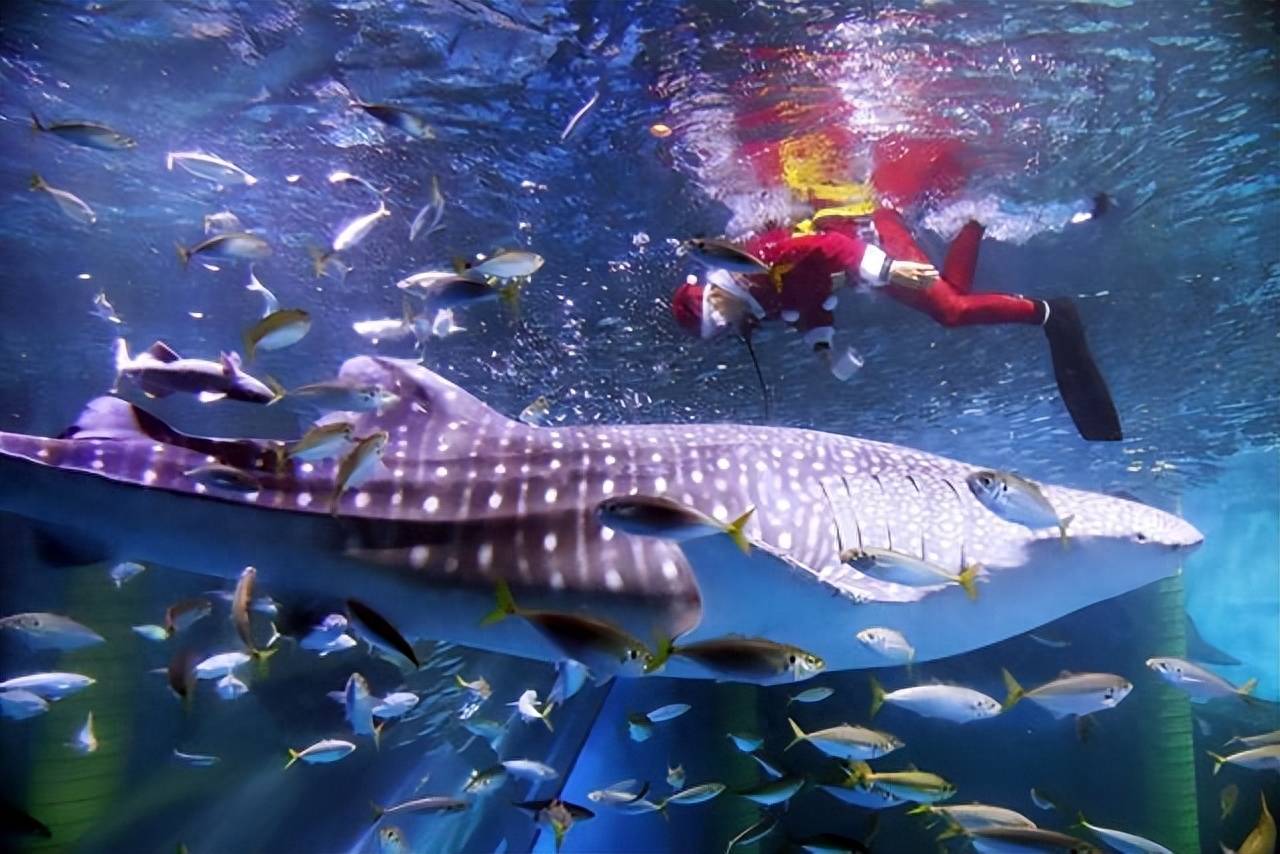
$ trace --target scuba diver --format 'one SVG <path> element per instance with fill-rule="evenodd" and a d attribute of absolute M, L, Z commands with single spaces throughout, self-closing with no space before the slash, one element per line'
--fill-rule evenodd
<path fill-rule="evenodd" d="M 834 199 L 844 203 L 820 209 L 793 228 L 773 228 L 740 245 L 696 237 L 685 244 L 689 254 L 709 269 L 704 284 L 692 276 L 676 289 L 670 306 L 675 319 L 685 330 L 705 338 L 735 330 L 751 347 L 751 331 L 763 321 L 780 320 L 796 328 L 837 378 L 845 380 L 861 365 L 851 353 L 833 354 L 834 315 L 841 287 L 859 285 L 883 291 L 894 300 L 927 315 L 943 326 L 1019 324 L 1041 326 L 1047 339 L 1059 392 L 1081 436 L 1090 441 L 1120 441 L 1121 425 L 1105 380 L 1093 359 L 1075 303 L 1068 297 L 1035 299 L 1013 294 L 973 291 L 973 278 L 984 227 L 970 220 L 952 241 L 940 272 L 929 262 L 895 209 L 876 206 L 870 186 L 843 184 L 833 193 L 829 184 L 820 192 L 811 184 L 803 186 L 815 206 Z M 889 170 L 879 169 L 870 178 L 880 198 L 894 199 L 918 193 L 920 181 L 939 174 L 954 182 L 955 163 L 940 162 L 937 145 L 931 143 L 918 149 L 900 146 Z M 910 176 L 911 189 L 895 194 L 895 176 Z M 1101 215 L 1109 200 L 1100 194 L 1089 216 Z"/>

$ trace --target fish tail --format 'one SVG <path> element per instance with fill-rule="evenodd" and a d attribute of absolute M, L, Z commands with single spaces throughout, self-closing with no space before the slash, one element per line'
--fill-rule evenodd
<path fill-rule="evenodd" d="M 31 119 L 33 131 L 46 131 L 47 129 L 45 125 L 40 120 L 34 111 L 29 111 Z"/>
<path fill-rule="evenodd" d="M 370 805 L 373 816 L 372 822 L 377 823 L 385 813 L 385 809 L 374 802 L 370 801 Z"/>
<path fill-rule="evenodd" d="M 386 720 L 384 720 L 373 726 L 373 739 L 375 747 L 375 750 L 380 750 L 380 738 L 382 731 L 386 724 Z"/>
<path fill-rule="evenodd" d="M 1226 763 L 1226 758 L 1211 751 L 1206 751 L 1209 756 L 1214 760 L 1213 774 L 1216 775 L 1220 770 L 1222 765 Z"/>
<path fill-rule="evenodd" d="M 807 740 L 808 736 L 793 719 L 788 718 L 788 722 L 792 730 L 794 737 L 784 750 L 785 753 L 797 744 L 803 741 Z"/>
<path fill-rule="evenodd" d="M 936 841 L 942 842 L 948 839 L 957 837 L 966 833 L 961 826 L 957 824 L 949 824 L 947 828 L 936 838 Z M 911 813 L 917 810 L 912 810 Z"/>
<path fill-rule="evenodd" d="M 495 589 L 496 604 L 493 610 L 481 620 L 481 626 L 492 625 L 520 612 L 515 602 L 508 583 L 501 579 L 497 582 Z"/>
<path fill-rule="evenodd" d="M 301 753 L 289 747 L 288 751 L 289 759 L 285 767 L 286 770 L 292 766 L 301 757 Z"/>
<path fill-rule="evenodd" d="M 255 662 L 255 671 L 259 677 L 266 678 L 269 674 L 268 659 L 278 651 L 278 647 L 268 649 L 252 649 L 249 651 L 251 656 Z"/>
<path fill-rule="evenodd" d="M 1245 701 L 1257 701 L 1252 695 L 1257 686 L 1258 682 L 1257 677 L 1252 677 L 1236 689 L 1236 693 Z"/>
<path fill-rule="evenodd" d="M 278 642 L 282 640 L 284 636 L 279 632 L 274 622 L 269 623 L 271 633 L 267 641 L 267 648 L 272 649 Z"/>
<path fill-rule="evenodd" d="M 725 531 L 733 541 L 744 553 L 749 555 L 751 551 L 751 544 L 744 531 L 746 524 L 757 509 L 753 506 L 727 525 Z"/>
<path fill-rule="evenodd" d="M 549 716 L 555 704 L 548 703 L 539 714 L 539 717 L 546 726 L 549 732 L 554 732 L 554 728 Z"/>
<path fill-rule="evenodd" d="M 861 784 L 870 777 L 872 770 L 866 761 L 858 761 L 849 764 L 846 769 L 848 773 L 850 782 L 856 785 Z"/>
<path fill-rule="evenodd" d="M 909 815 L 928 814 L 932 812 L 931 806 L 927 804 L 919 804 L 916 806 L 907 810 L 905 814 Z"/>
<path fill-rule="evenodd" d="M 46 189 L 48 185 L 39 173 L 33 173 L 29 184 L 30 190 L 39 190 Z"/>
<path fill-rule="evenodd" d="M 882 706 L 886 695 L 883 687 L 873 674 L 870 678 L 870 685 L 872 698 L 870 707 L 869 718 L 873 718 Z"/>
<path fill-rule="evenodd" d="M 272 376 L 268 375 L 263 377 L 265 383 L 272 392 L 274 396 L 271 400 L 267 402 L 267 405 L 275 404 L 285 397 L 287 391 L 283 385 Z"/>
<path fill-rule="evenodd" d="M 1011 708 L 1025 695 L 1025 691 L 1012 675 L 1007 669 L 1002 669 L 1002 677 L 1007 690 L 1007 695 L 1001 710 L 1002 712 L 1007 711 Z"/>
<path fill-rule="evenodd" d="M 246 361 L 251 362 L 254 360 L 256 351 L 256 343 L 248 330 L 242 334 L 242 341 L 246 355 Z"/>
<path fill-rule="evenodd" d="M 654 655 L 650 659 L 644 666 L 644 673 L 650 674 L 661 669 L 670 658 L 675 650 L 674 639 L 669 637 L 659 636 L 657 639 L 657 644 Z"/>
<path fill-rule="evenodd" d="M 978 594 L 976 584 L 977 572 L 979 568 L 979 564 L 970 564 L 962 569 L 956 579 L 965 592 L 968 598 L 972 601 L 976 601 Z"/>
<path fill-rule="evenodd" d="M 191 255 L 191 251 L 179 243 L 180 244 L 175 244 L 177 256 L 178 256 L 184 268 L 188 265 Z"/>
<path fill-rule="evenodd" d="M 1059 520 L 1060 538 L 1062 548 L 1065 550 L 1069 548 L 1067 528 L 1076 516 L 1072 515 Z"/>

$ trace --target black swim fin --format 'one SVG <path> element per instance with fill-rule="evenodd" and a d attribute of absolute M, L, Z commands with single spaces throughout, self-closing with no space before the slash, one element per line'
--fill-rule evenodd
<path fill-rule="evenodd" d="M 1074 301 L 1068 298 L 1050 299 L 1044 303 L 1047 316 L 1043 326 L 1050 347 L 1055 377 L 1061 396 L 1081 436 L 1090 441 L 1120 441 L 1123 437 L 1118 415 L 1105 380 L 1092 357 Z"/>

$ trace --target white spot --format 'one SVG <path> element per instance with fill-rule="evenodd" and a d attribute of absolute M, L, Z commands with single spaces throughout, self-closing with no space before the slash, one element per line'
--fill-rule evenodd
<path fill-rule="evenodd" d="M 433 495 L 425 499 L 422 505 L 423 510 L 428 513 L 434 513 L 439 507 L 439 498 Z"/>
<path fill-rule="evenodd" d="M 96 470 L 101 470 L 104 468 L 104 464 L 103 460 L 99 459 L 94 459 L 91 464 L 92 468 Z"/>
<path fill-rule="evenodd" d="M 702 471 L 698 470 L 694 470 L 690 476 L 691 480 L 696 484 L 700 484 L 703 482 L 704 478 Z"/>
<path fill-rule="evenodd" d="M 499 463 L 494 468 L 494 473 L 497 475 L 504 475 L 507 470 L 505 464 Z"/>
<path fill-rule="evenodd" d="M 445 572 L 449 574 L 455 573 L 459 567 L 459 560 L 456 555 L 452 555 L 446 560 L 445 567 Z"/>
<path fill-rule="evenodd" d="M 556 502 L 559 493 L 555 487 L 548 487 L 545 493 L 544 498 L 546 503 L 551 504 Z"/>
<path fill-rule="evenodd" d="M 552 470 L 558 470 L 561 466 L 561 461 L 557 459 L 552 459 L 549 464 L 549 468 Z"/>
<path fill-rule="evenodd" d="M 155 443 L 151 448 L 152 452 L 156 454 L 160 454 L 164 452 L 165 446 L 159 443 Z"/>
<path fill-rule="evenodd" d="M 728 511 L 724 504 L 716 504 L 713 509 L 712 516 L 719 521 L 728 521 Z"/>
<path fill-rule="evenodd" d="M 657 463 L 661 463 L 663 458 L 660 452 L 654 452 L 651 456 L 652 462 Z"/>
<path fill-rule="evenodd" d="M 654 492 L 660 495 L 666 492 L 668 486 L 667 481 L 664 477 L 659 477 L 655 479 L 654 486 Z"/>
<path fill-rule="evenodd" d="M 409 558 L 410 565 L 416 569 L 423 569 L 428 562 L 430 555 L 430 548 L 424 545 L 414 546 L 410 551 Z"/>
<path fill-rule="evenodd" d="M 402 505 L 404 497 L 404 493 L 403 490 L 397 490 L 391 497 L 390 502 L 391 506 L 398 507 Z"/>
<path fill-rule="evenodd" d="M 504 499 L 500 493 L 495 491 L 495 492 L 491 494 L 488 500 L 488 505 L 491 509 L 496 510 L 500 508 Z"/>
<path fill-rule="evenodd" d="M 460 427 L 460 423 L 456 421 L 448 422 L 447 428 L 451 431 L 457 431 Z"/>
<path fill-rule="evenodd" d="M 394 478 L 400 479 L 405 476 L 405 472 L 402 468 L 398 468 L 393 470 L 393 474 Z"/>
<path fill-rule="evenodd" d="M 789 499 L 785 498 L 779 498 L 776 503 L 775 507 L 780 512 L 786 512 L 791 509 L 792 505 Z"/>
<path fill-rule="evenodd" d="M 310 474 L 314 472 L 315 468 L 313 464 L 309 462 L 304 462 L 300 468 L 303 474 Z"/>
<path fill-rule="evenodd" d="M 555 552 L 558 542 L 557 535 L 553 532 L 549 532 L 544 536 L 543 543 L 544 550 L 549 553 Z"/>
<path fill-rule="evenodd" d="M 610 495 L 613 493 L 615 485 L 613 480 L 607 479 L 602 482 L 602 493 L 605 495 Z"/>
<path fill-rule="evenodd" d="M 143 479 L 144 483 L 150 484 L 155 482 L 157 478 L 157 474 L 155 470 L 149 469 L 144 472 Z"/>
<path fill-rule="evenodd" d="M 601 532 L 602 538 L 605 542 L 611 541 L 614 537 L 616 532 L 611 528 L 602 528 Z"/>
<path fill-rule="evenodd" d="M 564 446 L 563 442 L 556 440 L 551 443 L 552 448 L 556 450 L 561 450 Z"/>
<path fill-rule="evenodd" d="M 605 456 L 604 461 L 607 465 L 612 465 L 616 464 L 616 457 L 611 454 Z"/>
<path fill-rule="evenodd" d="M 204 494 L 208 492 L 207 488 L 204 484 L 198 483 L 194 487 L 194 491 L 198 494 Z"/>
<path fill-rule="evenodd" d="M 301 492 L 296 497 L 296 502 L 299 507 L 304 508 L 308 507 L 312 501 L 312 495 L 308 492 Z"/>
<path fill-rule="evenodd" d="M 441 465 L 436 468 L 435 472 L 436 476 L 442 478 L 447 477 L 448 473 L 448 467 Z"/>
<path fill-rule="evenodd" d="M 372 498 L 371 494 L 365 491 L 361 491 L 356 494 L 355 501 L 355 506 L 360 509 L 366 508 L 370 505 Z"/>
<path fill-rule="evenodd" d="M 561 572 L 556 571 L 551 574 L 549 580 L 549 584 L 552 589 L 559 590 L 563 589 L 565 586 L 565 579 Z"/>
<path fill-rule="evenodd" d="M 822 472 L 826 469 L 823 463 L 819 461 L 815 461 L 812 465 L 813 470 L 816 472 Z"/>
<path fill-rule="evenodd" d="M 716 460 L 716 469 L 723 471 L 728 470 L 730 466 L 730 462 L 726 457 L 721 457 Z"/>
<path fill-rule="evenodd" d="M 792 456 L 795 460 L 799 461 L 804 459 L 804 454 L 801 450 L 797 450 L 792 452 Z"/>
<path fill-rule="evenodd" d="M 492 544 L 487 542 L 480 545 L 477 551 L 477 559 L 481 569 L 486 570 L 491 566 L 493 558 L 494 549 Z"/>
<path fill-rule="evenodd" d="M 678 575 L 678 569 L 676 563 L 672 560 L 668 558 L 663 561 L 661 567 L 664 577 L 669 580 L 675 580 Z"/>
<path fill-rule="evenodd" d="M 606 586 L 612 591 L 618 591 L 622 589 L 623 585 L 623 580 L 620 574 L 615 569 L 611 569 L 606 572 L 605 579 Z"/>
<path fill-rule="evenodd" d="M 789 549 L 792 547 L 793 539 L 791 533 L 788 531 L 782 531 L 778 537 L 778 546 L 782 549 Z"/>
<path fill-rule="evenodd" d="M 49 448 L 40 448 L 37 452 L 37 456 L 42 459 L 47 459 L 49 456 Z"/>

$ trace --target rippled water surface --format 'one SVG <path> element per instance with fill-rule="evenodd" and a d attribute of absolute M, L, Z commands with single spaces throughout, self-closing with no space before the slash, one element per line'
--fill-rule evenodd
<path fill-rule="evenodd" d="M 307 308 L 314 327 L 297 346 L 261 356 L 259 370 L 289 387 L 327 377 L 356 352 L 414 357 L 413 340 L 370 344 L 351 324 L 402 315 L 401 277 L 502 248 L 535 250 L 546 259 L 515 305 L 491 302 L 456 312 L 461 333 L 425 342 L 423 362 L 511 417 L 545 394 L 552 423 L 767 422 L 754 372 L 738 339 L 693 340 L 671 320 L 669 294 L 696 267 L 677 247 L 689 235 L 743 236 L 808 212 L 763 162 L 782 145 L 829 134 L 842 142 L 825 163 L 853 182 L 866 178 L 885 139 L 943 139 L 964 148 L 965 180 L 902 205 L 931 258 L 969 217 L 988 225 L 976 288 L 1076 299 L 1125 425 L 1122 443 L 1083 443 L 1062 408 L 1040 331 L 1018 326 L 947 329 L 883 297 L 843 298 L 837 312 L 838 342 L 861 352 L 866 365 L 843 385 L 817 367 L 800 335 L 767 329 L 755 343 L 773 399 L 769 422 L 888 441 L 1085 490 L 1126 493 L 1187 518 L 1207 536 L 1181 576 L 1071 615 L 1037 633 L 952 659 L 877 673 L 885 685 L 957 680 L 1002 698 L 1001 667 L 1036 685 L 1063 670 L 1111 670 L 1135 682 L 1133 697 L 1087 732 L 1016 707 L 1005 720 L 956 727 L 889 711 L 875 720 L 911 744 L 910 760 L 958 783 L 958 800 L 1006 804 L 1047 827 L 1071 832 L 1077 808 L 1092 822 L 1149 836 L 1180 852 L 1238 846 L 1257 821 L 1259 795 L 1280 811 L 1276 775 L 1229 768 L 1215 776 L 1209 759 L 1231 736 L 1280 728 L 1280 461 L 1280 84 L 1276 6 L 1259 0 L 1022 2 L 487 0 L 11 3 L 0 18 L 0 430 L 54 436 L 113 382 L 112 341 L 123 334 L 135 353 L 156 339 L 201 358 L 237 348 L 260 309 L 244 264 L 180 264 L 173 247 L 202 240 L 205 215 L 227 209 L 276 248 L 253 271 L 286 304 Z M 63 612 L 95 628 L 108 643 L 68 654 L 32 653 L 0 631 L 1 677 L 49 669 L 92 673 L 98 684 L 31 720 L 0 720 L 4 803 L 47 824 L 53 837 L 12 837 L 30 850 L 353 851 L 552 850 L 555 842 L 509 802 L 560 795 L 599 813 L 567 834 L 563 851 L 717 851 L 765 812 L 731 794 L 660 817 L 619 815 L 587 800 L 588 791 L 631 777 L 664 795 L 667 764 L 684 763 L 690 784 L 719 779 L 740 790 L 764 778 L 723 734 L 733 728 L 768 732 L 771 758 L 782 761 L 790 713 L 812 725 L 868 720 L 866 672 L 829 674 L 835 697 L 799 711 L 786 698 L 797 691 L 656 678 L 588 688 L 557 712 L 555 733 L 516 722 L 497 752 L 550 762 L 559 780 L 512 784 L 456 816 L 404 818 L 402 850 L 370 830 L 368 804 L 459 791 L 468 774 L 496 757 L 459 723 L 463 715 L 506 720 L 520 690 L 551 685 L 551 666 L 444 645 L 418 644 L 424 667 L 412 676 L 356 650 L 322 658 L 287 648 L 236 702 L 204 693 L 186 714 L 158 676 L 172 650 L 134 635 L 130 625 L 161 622 L 167 604 L 227 584 L 158 566 L 116 591 L 102 567 L 46 567 L 20 521 L 0 516 L 3 612 Z M 927 851 L 935 835 L 918 816 L 846 806 L 809 787 L 753 851 L 830 831 L 870 841 L 874 851 Z M 287 750 L 344 732 L 340 706 L 328 698 L 358 666 L 382 693 L 411 689 L 423 697 L 412 714 L 344 762 L 282 770 Z M 1256 676 L 1260 701 L 1189 706 L 1142 664 L 1188 612 L 1204 638 L 1240 662 L 1214 668 L 1236 684 Z M 145 404 L 183 431 L 211 435 L 292 436 L 296 425 L 286 412 L 171 398 Z M 384 190 L 390 216 L 348 253 L 346 281 L 314 277 L 308 252 L 375 205 L 366 189 L 326 179 L 343 169 Z M 43 121 L 91 119 L 136 138 L 136 148 L 113 153 L 72 146 L 31 129 L 32 111 Z M 220 187 L 165 165 L 169 151 L 211 151 L 254 174 L 255 185 Z M 435 138 L 418 141 L 348 106 L 349 96 L 398 104 L 427 119 Z M 626 715 L 678 701 L 694 706 L 641 745 L 627 737 Z M 33 172 L 94 208 L 96 223 L 78 224 L 29 186 Z M 442 230 L 409 243 L 408 230 L 435 177 L 446 201 Z M 211 653 L 235 640 L 220 600 L 190 642 Z M 100 749 L 84 757 L 65 747 L 93 708 Z M 477 711 L 454 679 L 482 674 L 496 690 Z M 173 747 L 223 758 L 212 768 L 190 768 L 171 758 Z M 1104 216 L 1070 224 L 1102 192 L 1112 201 Z M 787 771 L 834 774 L 806 750 Z M 103 292 L 122 323 L 90 312 Z M 1060 804 L 1048 812 L 1031 803 L 1032 786 Z"/>

